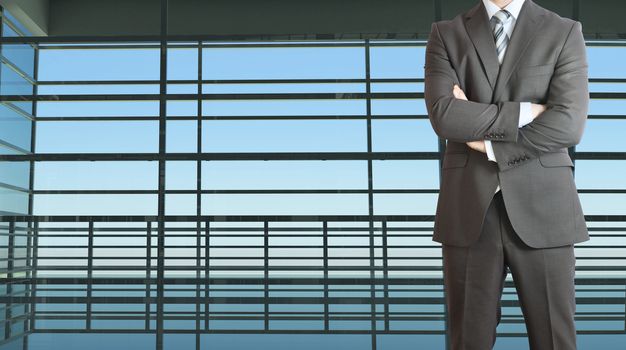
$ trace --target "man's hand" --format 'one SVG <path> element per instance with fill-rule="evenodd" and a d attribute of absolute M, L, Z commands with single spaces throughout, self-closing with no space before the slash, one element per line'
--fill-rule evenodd
<path fill-rule="evenodd" d="M 474 141 L 466 142 L 467 145 L 471 148 L 477 151 L 484 153 L 486 153 L 486 151 L 485 144 L 483 140 L 477 140 L 479 141 Z M 467 98 L 463 91 L 459 86 L 455 84 L 453 87 L 453 93 L 455 97 L 455 98 L 460 99 L 467 100 Z"/>
<path fill-rule="evenodd" d="M 484 140 L 480 140 L 478 141 L 474 141 L 466 142 L 467 145 L 471 148 L 477 151 L 484 153 L 487 153 L 486 148 Z"/>
<path fill-rule="evenodd" d="M 462 89 L 456 84 L 453 87 L 453 93 L 455 97 L 455 98 L 459 99 L 468 100 Z"/>
<path fill-rule="evenodd" d="M 537 104 L 531 103 L 531 108 L 533 119 L 537 118 L 537 117 L 547 109 L 546 105 L 541 104 Z"/>

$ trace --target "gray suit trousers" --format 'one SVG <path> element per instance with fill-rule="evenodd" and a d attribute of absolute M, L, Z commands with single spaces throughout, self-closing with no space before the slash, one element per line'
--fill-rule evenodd
<path fill-rule="evenodd" d="M 448 328 L 452 350 L 481 350 L 492 349 L 496 340 L 496 328 L 501 320 L 501 298 L 508 267 L 512 275 L 527 329 L 530 350 L 567 350 L 576 349 L 576 335 L 574 319 L 576 305 L 574 280 L 575 266 L 574 245 L 568 245 L 545 248 L 531 248 L 522 241 L 515 232 L 509 220 L 504 204 L 501 191 L 494 195 L 489 206 L 479 239 L 467 248 L 442 244 L 444 284 L 448 314 Z"/>

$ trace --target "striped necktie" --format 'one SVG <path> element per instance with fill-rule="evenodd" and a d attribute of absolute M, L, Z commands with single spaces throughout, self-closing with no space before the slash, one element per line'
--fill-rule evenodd
<path fill-rule="evenodd" d="M 509 38 L 507 32 L 507 27 L 509 23 L 512 19 L 511 13 L 506 10 L 502 9 L 493 15 L 490 20 L 494 36 L 496 46 L 497 50 L 497 54 L 500 65 L 501 64 L 509 41 Z"/>

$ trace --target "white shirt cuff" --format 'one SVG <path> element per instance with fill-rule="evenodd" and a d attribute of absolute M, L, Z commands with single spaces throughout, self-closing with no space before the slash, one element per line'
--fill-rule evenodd
<path fill-rule="evenodd" d="M 490 140 L 485 140 L 484 142 L 486 150 L 486 155 L 487 153 L 488 160 L 496 162 L 495 154 L 494 154 L 491 142 Z"/>
<path fill-rule="evenodd" d="M 531 103 L 529 102 L 522 102 L 520 103 L 520 107 L 519 118 L 518 127 L 521 127 L 529 123 L 534 119 L 532 115 Z"/>

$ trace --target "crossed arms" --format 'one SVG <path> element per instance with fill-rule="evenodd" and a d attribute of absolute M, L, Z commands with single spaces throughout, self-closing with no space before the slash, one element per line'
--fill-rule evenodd
<path fill-rule="evenodd" d="M 501 101 L 492 104 L 475 102 L 456 97 L 453 91 L 453 86 L 458 83 L 457 75 L 450 63 L 446 49 L 439 32 L 437 23 L 432 24 L 430 36 L 426 47 L 425 68 L 425 101 L 431 124 L 438 137 L 457 142 L 471 143 L 477 141 L 491 140 L 496 161 L 500 171 L 512 168 L 520 164 L 519 160 L 535 158 L 544 153 L 552 152 L 578 144 L 582 136 L 587 116 L 589 95 L 588 88 L 588 67 L 586 57 L 586 50 L 580 22 L 574 21 L 558 57 L 550 84 L 545 110 L 529 123 L 519 127 L 520 102 L 510 101 Z"/>

